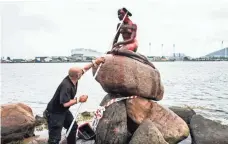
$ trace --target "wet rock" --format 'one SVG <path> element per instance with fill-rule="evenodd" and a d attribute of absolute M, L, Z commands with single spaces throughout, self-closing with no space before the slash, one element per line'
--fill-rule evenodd
<path fill-rule="evenodd" d="M 96 79 L 101 85 L 104 90 L 108 93 L 126 95 L 124 96 L 138 95 L 155 100 L 161 100 L 163 97 L 164 89 L 163 85 L 161 81 L 160 74 L 158 70 L 151 67 L 136 60 L 132 59 L 128 57 L 115 55 L 115 56 L 108 54 L 105 58 L 105 62 L 101 67 L 97 75 Z M 97 69 L 93 68 L 93 74 L 95 74 L 96 70 Z"/>
<path fill-rule="evenodd" d="M 184 120 L 187 124 L 190 124 L 190 122 L 194 114 L 195 115 L 196 114 L 194 110 L 188 107 L 184 108 L 185 107 L 180 107 L 172 106 L 174 107 L 169 107 L 170 111 L 171 110 Z"/>
<path fill-rule="evenodd" d="M 199 115 L 194 115 L 191 120 L 190 127 L 192 135 L 192 139 L 194 144 L 228 144 L 228 127 L 227 125 L 223 125 L 221 124 L 205 118 L 203 116 Z"/>
<path fill-rule="evenodd" d="M 120 101 L 120 102 L 113 103 L 113 104 L 106 108 L 106 109 L 103 114 L 103 118 L 101 118 L 98 124 L 96 131 L 96 144 L 126 144 L 127 142 L 128 135 L 127 124 L 127 115 L 124 101 Z M 105 97 L 101 103 L 100 105 L 102 106 L 104 105 L 113 98 L 116 97 L 110 94 L 109 94 L 105 96 Z"/>
<path fill-rule="evenodd" d="M 89 140 L 77 139 L 76 142 L 76 144 L 95 144 L 95 140 Z M 60 144 L 67 144 L 67 142 L 66 138 L 63 138 L 60 142 Z"/>
<path fill-rule="evenodd" d="M 129 99 L 126 101 L 127 113 L 130 118 L 135 122 L 140 125 L 144 119 L 150 118 L 154 124 L 162 134 L 164 138 L 168 143 L 172 144 L 177 143 L 188 137 L 189 133 L 189 129 L 187 123 L 186 125 L 185 121 L 172 111 L 167 108 L 164 107 L 155 102 L 142 98 L 139 97 L 135 99 Z"/>
<path fill-rule="evenodd" d="M 80 114 L 84 117 L 93 117 L 94 112 L 90 112 L 86 111 L 84 112 L 83 112 Z"/>
<path fill-rule="evenodd" d="M 35 119 L 33 115 L 32 109 L 28 106 L 22 103 L 16 103 L 12 104 L 6 104 L 1 106 L 1 143 L 8 143 L 12 141 L 22 140 L 23 138 L 30 137 L 34 135 L 35 123 Z"/>
<path fill-rule="evenodd" d="M 87 111 L 80 113 L 77 118 L 77 121 L 78 125 L 79 125 L 85 122 L 92 122 L 93 118 L 95 114 L 95 112 L 90 112 Z"/>
<path fill-rule="evenodd" d="M 190 124 L 190 122 L 192 118 L 196 113 L 194 110 L 188 107 L 180 107 L 172 106 L 174 107 L 169 107 L 170 111 L 171 110 L 180 117 L 188 124 Z"/>
<path fill-rule="evenodd" d="M 147 120 L 144 120 L 135 132 L 129 144 L 168 144 L 164 139 L 161 133 L 156 127 L 150 119 L 145 119 Z"/>
<path fill-rule="evenodd" d="M 76 144 L 95 144 L 95 140 L 89 140 L 77 139 L 76 142 Z M 59 142 L 61 143 L 59 144 L 67 144 L 67 142 L 65 138 Z"/>
<path fill-rule="evenodd" d="M 95 144 L 95 140 L 84 140 L 81 139 L 77 140 L 76 144 Z"/>
<path fill-rule="evenodd" d="M 40 116 L 36 115 L 35 118 L 35 126 L 39 126 L 43 124 L 46 124 L 47 123 L 46 119 Z"/>

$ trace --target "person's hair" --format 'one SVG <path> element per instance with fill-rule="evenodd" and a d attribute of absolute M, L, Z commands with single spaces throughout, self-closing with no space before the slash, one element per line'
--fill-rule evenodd
<path fill-rule="evenodd" d="M 118 10 L 119 11 L 123 10 L 126 14 L 127 13 L 128 16 L 132 16 L 132 13 L 129 11 L 124 7 Z"/>

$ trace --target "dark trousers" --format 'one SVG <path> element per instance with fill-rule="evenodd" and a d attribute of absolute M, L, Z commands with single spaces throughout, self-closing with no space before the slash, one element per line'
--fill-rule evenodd
<path fill-rule="evenodd" d="M 63 127 L 68 130 L 74 118 L 73 117 L 72 113 L 68 110 L 69 111 L 59 114 L 47 112 L 47 118 L 49 134 L 49 138 L 48 143 L 51 144 L 59 144 L 59 143 L 61 139 L 61 135 L 62 129 Z M 78 126 L 76 122 L 75 122 L 67 138 L 67 143 L 70 144 L 76 144 L 76 136 L 77 128 Z"/>

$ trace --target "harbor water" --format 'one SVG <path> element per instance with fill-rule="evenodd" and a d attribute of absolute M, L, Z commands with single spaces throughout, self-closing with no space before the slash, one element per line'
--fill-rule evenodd
<path fill-rule="evenodd" d="M 224 124 L 228 124 L 228 62 L 154 62 L 154 65 L 157 67 L 161 74 L 161 78 L 164 85 L 165 91 L 164 97 L 159 103 L 165 106 L 188 106 L 194 109 L 198 113 L 210 119 L 216 120 Z M 10 64 L 1 64 L 1 104 L 20 102 L 27 104 L 32 108 L 34 115 L 41 115 L 47 104 L 52 97 L 59 84 L 67 74 L 70 67 L 75 66 L 83 67 L 87 63 L 24 63 L 22 64 L 16 63 Z M 80 112 L 85 111 L 91 111 L 96 110 L 104 96 L 107 94 L 102 88 L 98 82 L 93 78 L 91 69 L 79 80 L 78 91 L 77 95 L 87 94 L 89 97 L 88 101 L 81 106 Z M 74 114 L 78 106 L 79 105 L 74 105 L 70 109 Z"/>

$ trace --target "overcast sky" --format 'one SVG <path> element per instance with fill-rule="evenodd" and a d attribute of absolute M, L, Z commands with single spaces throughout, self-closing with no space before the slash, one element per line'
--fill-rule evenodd
<path fill-rule="evenodd" d="M 138 31 L 137 38 L 139 42 L 138 52 L 147 55 L 169 55 L 174 51 L 173 44 L 175 44 L 175 52 L 180 52 L 193 57 L 201 56 L 222 48 L 221 41 L 224 41 L 223 47 L 228 46 L 228 0 L 141 0 L 73 0 L 69 1 L 65 0 L 41 1 L 12 1 L 7 0 L 7 2 L 0 1 L 1 31 L 1 55 L 5 56 L 30 58 L 36 56 L 69 56 L 72 48 L 90 48 L 102 52 L 110 50 L 110 45 L 115 34 L 116 26 L 119 21 L 117 17 L 117 9 L 124 6 L 132 12 L 133 16 L 131 17 L 132 21 L 138 25 Z M 151 51 L 149 48 L 149 42 L 151 42 Z M 161 44 L 164 44 L 162 51 Z"/>

